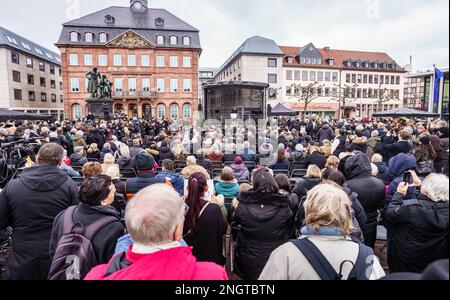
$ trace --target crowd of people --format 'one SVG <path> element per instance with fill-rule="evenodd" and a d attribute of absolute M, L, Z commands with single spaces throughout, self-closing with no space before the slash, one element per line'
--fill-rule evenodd
<path fill-rule="evenodd" d="M 2 124 L 0 131 L 0 143 L 33 140 L 34 149 L 28 152 L 25 166 L 6 182 L 0 196 L 0 231 L 12 231 L 12 249 L 8 259 L 7 274 L 10 280 L 226 280 L 231 277 L 246 280 L 356 279 L 371 280 L 386 278 L 386 273 L 421 273 L 436 265 L 449 265 L 449 180 L 448 176 L 449 128 L 445 121 L 393 119 L 371 121 L 280 118 L 277 123 L 259 129 L 241 123 L 233 132 L 213 126 L 200 128 L 176 126 L 169 121 L 116 119 L 111 121 L 89 120 L 48 124 L 44 122 Z M 387 267 L 374 255 L 380 226 L 386 227 Z"/>

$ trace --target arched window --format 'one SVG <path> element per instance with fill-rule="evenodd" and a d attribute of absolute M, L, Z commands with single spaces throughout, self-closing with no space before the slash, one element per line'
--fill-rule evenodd
<path fill-rule="evenodd" d="M 158 104 L 157 109 L 157 116 L 160 120 L 161 119 L 165 118 L 165 114 L 166 106 L 163 104 Z"/>
<path fill-rule="evenodd" d="M 158 35 L 157 38 L 157 44 L 159 45 L 163 45 L 165 44 L 165 40 L 164 36 L 160 35 Z"/>
<path fill-rule="evenodd" d="M 186 118 L 191 118 L 192 116 L 192 106 L 189 104 L 184 104 L 183 109 L 183 117 Z"/>
<path fill-rule="evenodd" d="M 85 33 L 85 42 L 93 42 L 93 34 L 89 32 Z"/>
<path fill-rule="evenodd" d="M 107 34 L 105 33 L 100 33 L 99 36 L 99 42 L 104 43 L 108 42 L 107 41 Z"/>
<path fill-rule="evenodd" d="M 191 38 L 186 36 L 184 37 L 183 38 L 183 45 L 188 46 L 191 44 Z"/>
<path fill-rule="evenodd" d="M 72 107 L 72 112 L 74 119 L 79 119 L 83 117 L 81 105 L 77 104 L 74 104 Z"/>
<path fill-rule="evenodd" d="M 70 35 L 70 41 L 73 42 L 78 42 L 79 38 L 79 34 L 76 32 L 71 32 Z"/>
<path fill-rule="evenodd" d="M 170 36 L 170 45 L 177 45 L 178 43 L 178 38 L 175 36 Z"/>
<path fill-rule="evenodd" d="M 178 119 L 179 115 L 179 105 L 174 103 L 175 104 L 172 104 L 170 108 L 171 114 L 171 118 L 174 119 Z"/>

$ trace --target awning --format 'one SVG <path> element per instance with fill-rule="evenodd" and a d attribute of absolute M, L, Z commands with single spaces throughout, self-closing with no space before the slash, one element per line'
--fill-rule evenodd
<path fill-rule="evenodd" d="M 310 103 L 307 108 L 308 113 L 309 112 L 337 112 L 339 109 L 339 104 L 337 103 Z M 303 112 L 306 105 L 302 102 L 296 102 L 294 103 L 286 103 L 286 106 L 290 109 L 299 112 Z"/>
<path fill-rule="evenodd" d="M 0 120 L 3 121 L 30 120 L 28 121 L 36 120 L 40 120 L 45 121 L 54 120 L 55 118 L 54 116 L 48 115 L 43 115 L 35 114 L 20 112 L 4 109 L 0 109 Z"/>
<path fill-rule="evenodd" d="M 435 117 L 439 117 L 440 115 L 436 113 L 430 113 L 425 111 L 409 109 L 407 108 L 399 108 L 397 109 L 375 113 L 371 116 L 376 117 L 410 117 L 408 118 L 415 117 L 419 118 L 422 117 L 432 118 Z"/>
<path fill-rule="evenodd" d="M 285 107 L 283 104 L 279 103 L 279 104 L 269 112 L 270 116 L 297 116 L 298 114 L 298 113 L 290 109 Z"/>

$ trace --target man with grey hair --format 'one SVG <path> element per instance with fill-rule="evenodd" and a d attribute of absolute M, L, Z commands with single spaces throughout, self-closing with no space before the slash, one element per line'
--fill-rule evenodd
<path fill-rule="evenodd" d="M 64 155 L 64 150 L 59 144 L 50 143 L 42 145 L 36 159 L 37 165 L 24 170 L 19 178 L 11 180 L 0 195 L 0 231 L 8 227 L 13 227 L 12 250 L 8 265 L 8 280 L 46 280 L 50 266 L 49 251 L 49 245 L 53 221 L 58 214 L 69 207 L 78 204 L 77 194 L 79 188 L 64 172 L 59 169 Z"/>
<path fill-rule="evenodd" d="M 449 178 L 441 174 L 431 174 L 422 182 L 415 172 L 411 171 L 412 184 L 405 182 L 400 183 L 396 193 L 385 211 L 385 218 L 394 225 L 392 235 L 393 239 L 391 255 L 388 258 L 389 265 L 391 272 L 406 272 L 421 273 L 428 265 L 437 260 L 449 258 Z M 410 187 L 420 188 L 420 193 L 416 199 L 411 199 L 406 195 Z"/>
<path fill-rule="evenodd" d="M 82 146 L 78 146 L 74 148 L 74 153 L 70 156 L 71 166 L 76 167 L 81 167 L 85 165 L 88 161 L 84 154 L 84 149 Z"/>
<path fill-rule="evenodd" d="M 86 276 L 85 280 L 227 280 L 228 278 L 224 268 L 213 263 L 203 262 L 197 262 L 190 248 L 181 245 L 185 215 L 189 209 L 177 193 L 167 185 L 161 184 L 155 184 L 141 191 L 128 204 L 126 210 L 126 227 L 135 243 L 125 252 L 117 255 L 106 265 L 101 265 L 95 268 Z"/>

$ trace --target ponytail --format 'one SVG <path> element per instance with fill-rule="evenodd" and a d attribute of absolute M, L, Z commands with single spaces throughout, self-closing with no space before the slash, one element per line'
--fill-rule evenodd
<path fill-rule="evenodd" d="M 196 233 L 200 213 L 206 203 L 203 197 L 207 187 L 207 180 L 206 176 L 202 173 L 195 173 L 189 178 L 188 185 L 188 194 L 186 198 L 186 204 L 190 207 L 187 216 L 186 214 L 185 228 L 185 232 L 191 231 L 192 233 Z"/>

